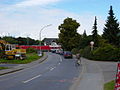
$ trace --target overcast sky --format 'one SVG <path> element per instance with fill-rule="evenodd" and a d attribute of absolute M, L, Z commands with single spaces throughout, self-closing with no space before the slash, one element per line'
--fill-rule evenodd
<path fill-rule="evenodd" d="M 70 17 L 76 20 L 81 25 L 78 29 L 78 31 L 81 35 L 85 29 L 87 33 L 87 34 L 91 34 L 92 30 L 92 27 L 94 23 L 94 17 L 97 16 L 98 29 L 98 33 L 101 34 L 102 34 L 104 25 L 107 18 L 110 5 L 112 5 L 116 17 L 120 22 L 120 0 L 0 0 L 0 36 L 8 35 L 17 37 L 21 36 L 22 37 L 27 37 L 27 36 L 35 39 L 39 39 L 39 35 L 40 31 L 43 27 L 47 25 L 52 24 L 52 25 L 43 29 L 41 35 L 42 33 L 42 39 L 45 38 L 54 38 L 58 37 L 59 29 L 58 31 L 58 26 L 63 23 L 63 20 L 68 17 Z"/>

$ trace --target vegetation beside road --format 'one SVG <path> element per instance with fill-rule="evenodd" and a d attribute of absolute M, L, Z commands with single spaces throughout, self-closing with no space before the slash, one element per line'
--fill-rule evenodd
<path fill-rule="evenodd" d="M 114 79 L 113 81 L 111 81 L 105 84 L 104 86 L 104 90 L 114 90 L 115 83 Z"/>
<path fill-rule="evenodd" d="M 7 69 L 9 68 L 7 67 L 0 67 L 0 70 Z"/>
<path fill-rule="evenodd" d="M 59 42 L 64 50 L 68 51 L 72 51 L 73 54 L 79 53 L 80 51 L 81 56 L 82 56 L 89 59 L 93 60 L 108 61 L 116 61 L 120 60 L 120 31 L 118 19 L 117 20 L 114 13 L 111 5 L 110 8 L 105 25 L 103 29 L 103 34 L 101 35 L 98 34 L 99 31 L 97 29 L 97 18 L 95 15 L 95 19 L 93 25 L 93 30 L 91 35 L 87 35 L 86 32 L 86 30 L 85 29 L 83 34 L 80 34 L 76 31 L 78 31 L 78 27 L 80 27 L 80 24 L 75 20 L 71 18 L 66 18 L 60 26 L 58 27 L 60 31 L 59 36 Z"/>
<path fill-rule="evenodd" d="M 24 60 L 8 60 L 2 59 L 1 58 L 0 63 L 4 63 L 17 64 L 26 64 L 39 59 L 42 57 L 38 56 L 38 54 L 36 53 L 28 53 L 27 56 L 28 57 Z"/>

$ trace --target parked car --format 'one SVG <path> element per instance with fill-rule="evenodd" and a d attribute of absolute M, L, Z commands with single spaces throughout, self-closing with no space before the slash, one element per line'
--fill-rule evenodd
<path fill-rule="evenodd" d="M 64 51 L 64 55 L 63 53 L 64 58 L 73 58 L 72 53 L 69 51 Z"/>

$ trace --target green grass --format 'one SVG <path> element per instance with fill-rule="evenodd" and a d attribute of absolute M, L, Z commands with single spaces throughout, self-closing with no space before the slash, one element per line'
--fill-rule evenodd
<path fill-rule="evenodd" d="M 39 59 L 42 58 L 35 53 L 29 53 L 28 55 L 27 53 L 27 58 L 23 60 L 8 60 L 0 59 L 0 63 L 4 63 L 17 64 L 26 64 Z"/>
<path fill-rule="evenodd" d="M 9 68 L 7 67 L 0 67 L 0 70 L 7 69 Z"/>
<path fill-rule="evenodd" d="M 114 90 L 115 82 L 114 80 L 109 82 L 105 84 L 104 85 L 104 90 Z"/>

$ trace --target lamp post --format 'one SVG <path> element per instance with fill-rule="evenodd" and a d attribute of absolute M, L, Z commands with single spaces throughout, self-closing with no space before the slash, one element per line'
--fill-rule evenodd
<path fill-rule="evenodd" d="M 93 50 L 94 42 L 92 40 L 90 43 L 91 47 L 91 52 Z"/>
<path fill-rule="evenodd" d="M 41 45 L 41 33 L 43 29 L 52 25 L 53 24 L 48 24 L 50 25 L 47 25 L 42 28 L 41 29 L 39 35 L 40 40 L 39 44 L 40 46 L 39 56 L 42 56 Z"/>

